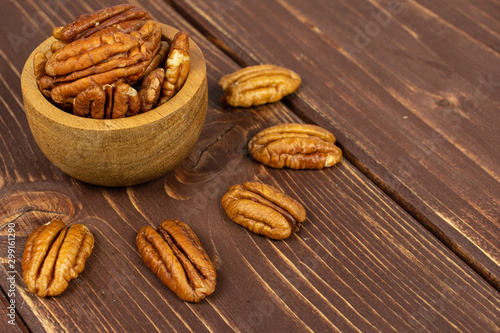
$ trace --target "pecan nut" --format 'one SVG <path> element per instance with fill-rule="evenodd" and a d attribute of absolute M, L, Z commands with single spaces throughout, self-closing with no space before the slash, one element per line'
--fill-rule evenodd
<path fill-rule="evenodd" d="M 224 76 L 219 80 L 219 84 L 225 92 L 220 101 L 223 106 L 228 105 L 236 107 L 250 107 L 279 101 L 285 96 L 294 92 L 299 86 L 301 82 L 300 76 L 291 70 L 282 67 L 265 64 L 267 65 L 250 66 Z"/>
<path fill-rule="evenodd" d="M 306 212 L 303 206 L 294 199 L 288 196 L 275 187 L 257 182 L 245 182 L 247 183 L 232 186 L 222 198 L 222 206 L 229 217 L 236 223 L 241 225 L 254 233 L 263 235 L 271 239 L 280 240 L 287 238 L 293 233 L 298 231 L 301 223 L 305 221 L 306 216 Z"/>
<path fill-rule="evenodd" d="M 137 22 L 131 23 L 132 27 L 128 23 L 132 21 L 142 21 L 151 20 L 151 17 L 148 12 L 140 8 L 132 8 L 101 23 L 93 28 L 87 30 L 86 32 L 82 34 L 80 38 L 85 38 L 100 32 L 101 30 L 106 29 L 110 27 L 115 27 L 119 31 L 130 29 L 134 30 L 133 26 L 141 22 Z"/>
<path fill-rule="evenodd" d="M 57 40 L 51 44 L 50 51 L 51 55 L 60 49 L 61 49 L 67 45 L 69 44 L 64 42 Z"/>
<path fill-rule="evenodd" d="M 116 54 L 127 52 L 142 43 L 141 39 L 131 34 L 119 33 L 109 35 L 90 37 L 85 39 L 81 39 L 69 44 L 58 50 L 48 60 L 45 67 L 47 74 L 54 76 L 58 76 L 86 69 L 95 65 L 111 57 Z"/>
<path fill-rule="evenodd" d="M 114 119 L 132 116 L 138 114 L 140 110 L 140 101 L 138 93 L 134 88 L 123 82 L 117 82 L 113 84 L 101 86 L 92 86 L 79 93 L 73 102 L 73 114 L 82 117 L 89 117 L 95 119 Z"/>
<path fill-rule="evenodd" d="M 77 277 L 84 269 L 86 260 L 91 254 L 94 244 L 94 240 L 93 236 L 86 226 L 79 224 L 75 224 L 67 228 L 64 222 L 55 220 L 36 228 L 28 238 L 24 250 L 22 262 L 23 278 L 30 292 L 34 293 L 41 297 L 60 295 L 67 287 L 69 282 Z"/>
<path fill-rule="evenodd" d="M 128 33 L 117 32 L 109 35 L 93 36 L 77 40 L 56 51 L 46 62 L 45 71 L 54 78 L 55 87 L 50 91 L 51 99 L 57 103 L 72 103 L 74 98 L 82 91 L 92 86 L 110 84 L 122 79 L 128 82 L 135 82 L 142 77 L 146 69 L 160 49 L 161 35 L 161 26 L 157 22 L 149 20 L 139 30 Z"/>
<path fill-rule="evenodd" d="M 105 28 L 124 22 L 141 19 L 151 19 L 150 15 L 147 12 L 132 5 L 125 4 L 118 5 L 102 9 L 95 12 L 84 14 L 80 16 L 73 21 L 64 26 L 55 28 L 53 31 L 53 37 L 64 42 L 71 42 L 80 38 L 84 38 Z"/>
<path fill-rule="evenodd" d="M 113 84 L 121 79 L 125 79 L 134 75 L 141 74 L 144 69 L 144 63 L 139 63 L 128 67 L 120 68 L 116 68 L 106 72 L 92 75 L 67 83 L 55 86 L 51 91 L 51 97 L 54 102 L 59 103 L 72 103 L 74 98 L 82 91 L 90 87 L 97 85 L 102 86 L 108 84 Z"/>
<path fill-rule="evenodd" d="M 152 59 L 148 66 L 144 72 L 144 77 L 146 77 L 155 69 L 159 67 L 159 65 L 165 63 L 169 48 L 168 42 L 164 41 L 162 41 L 161 40 L 159 49 L 155 56 Z"/>
<path fill-rule="evenodd" d="M 280 168 L 287 167 L 293 169 L 321 169 L 325 167 L 329 167 L 339 162 L 342 157 L 342 150 L 334 144 L 336 140 L 334 135 L 328 131 L 318 126 L 313 125 L 292 123 L 279 125 L 268 128 L 255 135 L 248 143 L 248 149 L 253 158 L 265 165 L 275 168 Z"/>
<path fill-rule="evenodd" d="M 138 114 L 140 110 L 140 100 L 137 91 L 132 87 L 125 83 L 121 82 L 117 82 L 114 89 L 112 106 L 112 110 L 109 115 L 109 119 L 115 119 L 122 118 L 128 116 L 132 116 Z"/>
<path fill-rule="evenodd" d="M 161 90 L 164 78 L 164 68 L 157 68 L 150 73 L 144 80 L 142 84 L 141 90 L 139 91 L 140 107 L 140 112 L 143 113 L 149 111 L 155 107 L 161 92 Z"/>
<path fill-rule="evenodd" d="M 93 86 L 88 88 L 77 95 L 73 102 L 73 114 L 82 117 L 88 117 L 96 119 L 103 119 L 104 115 L 105 106 L 106 100 L 106 95 L 104 91 L 101 87 L 97 86 Z"/>
<path fill-rule="evenodd" d="M 133 31 L 137 31 L 145 24 L 146 20 L 142 19 L 137 19 L 115 24 L 101 29 L 87 36 L 89 37 L 93 37 L 106 35 L 115 33 L 119 32 L 124 33 L 129 33 Z"/>
<path fill-rule="evenodd" d="M 187 32 L 178 32 L 174 37 L 165 64 L 165 79 L 163 83 L 159 105 L 163 104 L 172 98 L 182 87 L 187 79 L 189 73 L 190 67 L 189 44 L 189 38 Z"/>
<path fill-rule="evenodd" d="M 54 86 L 52 77 L 47 75 L 45 71 L 45 66 L 48 59 L 46 53 L 40 51 L 35 54 L 33 59 L 34 71 L 34 75 L 39 89 L 46 98 L 50 98 L 51 91 Z"/>
<path fill-rule="evenodd" d="M 215 290 L 216 280 L 216 272 L 210 259 L 193 230 L 185 223 L 175 220 L 164 220 L 156 230 L 150 226 L 143 227 L 139 232 L 136 238 L 136 244 L 144 262 L 159 278 L 171 290 L 182 300 L 192 302 L 199 302 Z"/>

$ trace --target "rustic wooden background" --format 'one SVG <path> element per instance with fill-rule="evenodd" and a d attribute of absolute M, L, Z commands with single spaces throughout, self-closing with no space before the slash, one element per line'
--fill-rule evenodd
<path fill-rule="evenodd" d="M 31 136 L 24 114 L 19 79 L 26 57 L 55 27 L 67 23 L 80 14 L 116 4 L 121 1 L 59 1 L 8 0 L 0 12 L 2 35 L 0 89 L 0 234 L 2 303 L 15 299 L 17 326 L 4 326 L 13 332 L 106 331 L 266 331 L 270 332 L 335 331 L 461 331 L 492 332 L 500 330 L 499 263 L 499 119 L 500 87 L 499 33 L 500 3 L 491 1 L 400 1 L 403 9 L 362 48 L 354 42 L 356 31 L 375 19 L 372 14 L 388 8 L 389 1 L 368 0 L 303 2 L 292 0 L 258 1 L 129 1 L 150 11 L 158 21 L 188 31 L 207 57 L 209 105 L 205 128 L 191 155 L 175 170 L 153 182 L 126 188 L 97 187 L 74 180 L 58 170 L 42 154 Z M 191 225 L 215 264 L 218 276 L 216 291 L 199 305 L 182 302 L 145 267 L 135 247 L 135 233 L 146 224 L 156 226 L 165 218 L 176 218 Z M 55 218 L 88 225 L 97 241 L 83 273 L 58 297 L 42 299 L 28 292 L 22 279 L 20 263 L 26 237 L 37 226 Z M 256 163 L 246 151 L 246 143 L 257 131 L 272 125 L 291 121 L 316 123 L 334 132 L 347 158 L 335 167 L 319 171 L 274 170 Z M 299 233 L 284 241 L 273 241 L 251 233 L 228 220 L 219 203 L 229 185 L 254 179 L 277 186 L 304 204 L 309 216 Z M 283 102 L 249 109 L 221 108 L 218 101 L 223 92 L 217 85 L 218 78 L 245 65 L 267 62 L 292 68 L 304 78 L 301 88 Z M 16 223 L 16 297 L 8 297 L 7 223 Z M 0 315 L 7 322 L 5 310 Z"/>
<path fill-rule="evenodd" d="M 223 43 L 241 66 L 269 62 L 294 68 L 302 77 L 305 83 L 297 94 L 288 100 L 287 105 L 304 119 L 334 130 L 351 162 L 492 284 L 500 290 L 500 208 L 498 195 L 500 191 L 500 150 L 498 129 L 500 125 L 500 3 L 496 1 L 448 0 L 352 0 L 307 2 L 298 0 L 256 1 L 240 1 L 225 12 L 209 1 L 191 0 L 173 0 L 173 4 L 203 31 Z M 390 19 L 382 13 L 393 13 Z"/>

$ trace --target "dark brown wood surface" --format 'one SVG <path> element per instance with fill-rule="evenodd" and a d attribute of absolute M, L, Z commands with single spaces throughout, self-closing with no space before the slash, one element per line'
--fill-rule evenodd
<path fill-rule="evenodd" d="M 319 0 L 309 1 L 291 0 L 223 1 L 172 0 L 176 7 L 243 66 L 264 63 L 270 63 L 291 68 L 303 77 L 303 86 L 285 102 L 303 119 L 331 130 L 337 137 L 350 161 L 500 291 L 500 136 L 498 132 L 500 125 L 500 8 L 498 1 L 452 0 L 343 0 L 339 1 Z"/>
<path fill-rule="evenodd" d="M 2 323 L 2 328 L 8 327 L 9 329 L 3 331 L 7 331 L 15 333 L 24 333 L 29 332 L 27 328 L 22 321 L 20 317 L 15 314 L 15 307 L 17 306 L 14 299 L 14 303 L 11 303 L 9 299 L 3 293 L 0 296 L 1 301 L 0 316 L 3 318 Z M 9 288 L 6 289 L 9 290 Z"/>
<path fill-rule="evenodd" d="M 145 8 L 160 22 L 186 30 L 202 49 L 207 61 L 209 88 L 209 109 L 203 133 L 190 156 L 175 170 L 155 181 L 129 188 L 107 188 L 89 185 L 72 179 L 61 172 L 44 157 L 31 136 L 23 111 L 19 79 L 24 61 L 35 46 L 47 37 L 55 26 L 62 25 L 80 14 L 118 3 L 114 1 L 56 1 L 44 3 L 25 0 L 8 2 L 0 12 L 3 46 L 0 51 L 0 69 L 0 246 L 1 256 L 0 285 L 5 294 L 7 288 L 7 225 L 12 222 L 16 224 L 16 312 L 29 330 L 34 332 L 143 331 L 245 332 L 360 331 L 404 332 L 423 331 L 500 331 L 500 297 L 497 291 L 347 160 L 332 168 L 319 171 L 274 170 L 256 163 L 246 151 L 246 142 L 260 129 L 283 122 L 304 121 L 282 103 L 249 109 L 223 109 L 217 104 L 222 92 L 217 85 L 217 79 L 239 67 L 165 2 L 138 1 L 133 3 Z M 165 218 L 176 218 L 190 224 L 214 262 L 218 275 L 216 291 L 199 305 L 181 301 L 143 264 L 135 246 L 135 234 L 144 225 L 157 225 Z M 37 226 L 54 218 L 86 224 L 95 235 L 96 245 L 83 273 L 58 297 L 40 298 L 28 292 L 22 278 L 20 261 L 27 235 Z M 230 221 L 221 208 L 220 199 L 228 187 L 249 180 L 257 180 L 277 186 L 305 204 L 308 218 L 299 232 L 285 241 L 273 241 L 251 233 Z M 4 317 L 0 327 L 17 330 L 21 327 L 8 327 Z"/>

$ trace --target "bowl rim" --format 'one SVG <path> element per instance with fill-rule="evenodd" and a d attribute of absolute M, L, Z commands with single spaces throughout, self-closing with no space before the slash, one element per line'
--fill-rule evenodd
<path fill-rule="evenodd" d="M 183 87 L 166 103 L 158 107 L 147 112 L 130 117 L 115 119 L 95 119 L 80 117 L 59 109 L 43 96 L 38 87 L 34 76 L 33 65 L 33 58 L 36 52 L 48 49 L 55 38 L 51 36 L 35 48 L 28 58 L 23 68 L 21 76 L 21 87 L 24 97 L 31 96 L 38 96 L 38 99 L 30 98 L 30 101 L 40 114 L 59 124 L 73 128 L 85 130 L 103 131 L 118 130 L 137 127 L 143 125 L 150 124 L 174 113 L 184 106 L 188 101 L 194 97 L 206 78 L 206 63 L 201 50 L 195 42 L 189 36 L 190 58 L 190 69 L 188 77 Z M 171 26 L 165 24 L 159 23 L 162 29 L 162 34 L 170 43 L 175 35 L 179 30 Z"/>

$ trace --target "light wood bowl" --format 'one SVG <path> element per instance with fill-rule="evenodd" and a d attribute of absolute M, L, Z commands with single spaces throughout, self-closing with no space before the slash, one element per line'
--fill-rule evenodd
<path fill-rule="evenodd" d="M 190 59 L 191 63 L 189 76 L 183 87 L 171 100 L 159 107 L 143 114 L 121 119 L 103 120 L 83 118 L 64 112 L 53 105 L 39 92 L 33 72 L 33 56 L 38 50 L 47 51 L 55 38 L 51 37 L 36 48 L 27 60 L 22 73 L 21 82 L 25 111 L 31 131 L 38 145 L 47 158 L 62 171 L 79 180 L 93 184 L 107 186 L 127 186 L 142 183 L 159 177 L 171 170 L 187 157 L 198 139 L 205 121 L 208 100 L 207 89 L 206 63 L 202 53 L 198 46 L 190 39 Z M 178 30 L 162 24 L 162 33 L 170 42 Z"/>

